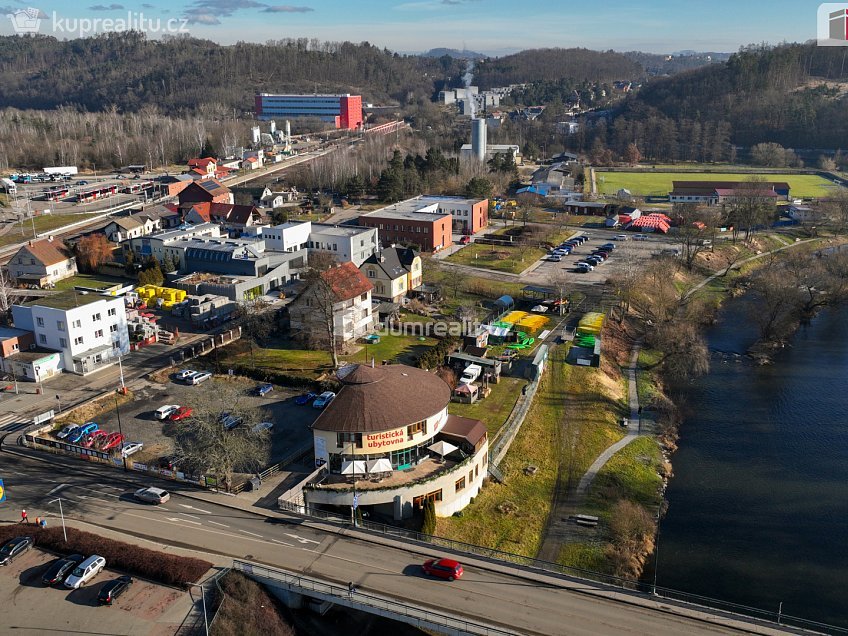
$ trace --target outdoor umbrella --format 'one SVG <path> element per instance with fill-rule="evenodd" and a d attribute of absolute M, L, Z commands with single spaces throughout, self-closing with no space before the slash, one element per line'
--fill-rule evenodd
<path fill-rule="evenodd" d="M 343 461 L 342 463 L 341 474 L 345 475 L 358 474 L 366 474 L 366 461 Z"/>
<path fill-rule="evenodd" d="M 368 472 L 373 473 L 392 472 L 393 470 L 392 465 L 389 459 L 385 458 L 379 458 L 381 459 L 368 460 L 367 463 Z"/>
<path fill-rule="evenodd" d="M 458 447 L 450 443 L 444 441 L 440 441 L 428 447 L 428 449 L 439 455 L 443 457 L 448 454 L 458 449 Z"/>

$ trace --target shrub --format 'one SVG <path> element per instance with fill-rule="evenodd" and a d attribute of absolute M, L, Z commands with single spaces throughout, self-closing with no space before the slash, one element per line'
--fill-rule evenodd
<path fill-rule="evenodd" d="M 105 558 L 108 567 L 164 584 L 187 588 L 189 583 L 196 582 L 213 564 L 196 558 L 169 554 L 118 541 L 69 527 L 67 529 L 67 539 L 65 543 L 61 526 L 42 528 L 31 525 L 25 527 L 17 524 L 0 526 L 0 541 L 4 542 L 16 536 L 32 536 L 36 546 L 62 554 L 78 553 L 88 555 L 97 554 Z"/>
<path fill-rule="evenodd" d="M 421 533 L 427 535 L 434 535 L 436 528 L 436 521 L 435 506 L 433 501 L 428 499 L 424 506 L 423 523 L 422 521 Z"/>
<path fill-rule="evenodd" d="M 459 339 L 455 337 L 446 337 L 439 340 L 436 345 L 428 349 L 418 358 L 417 367 L 425 369 L 433 369 L 442 366 L 448 353 L 452 352 L 458 344 Z"/>

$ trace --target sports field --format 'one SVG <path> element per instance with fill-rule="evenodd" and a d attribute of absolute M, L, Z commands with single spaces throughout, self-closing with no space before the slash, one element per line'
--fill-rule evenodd
<path fill-rule="evenodd" d="M 665 172 L 605 172 L 596 170 L 596 179 L 598 191 L 602 194 L 614 194 L 621 188 L 628 189 L 634 196 L 666 196 L 672 188 L 672 181 L 677 180 L 697 181 L 701 180 L 730 181 L 743 181 L 755 176 L 750 173 Z M 826 196 L 838 186 L 816 175 L 782 174 L 760 174 L 765 181 L 786 182 L 790 184 L 790 196 L 804 198 Z"/>

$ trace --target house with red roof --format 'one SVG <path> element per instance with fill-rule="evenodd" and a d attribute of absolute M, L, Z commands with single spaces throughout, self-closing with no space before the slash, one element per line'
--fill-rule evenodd
<path fill-rule="evenodd" d="M 374 323 L 371 307 L 371 293 L 374 286 L 353 262 L 345 262 L 322 272 L 288 307 L 291 331 L 294 336 L 315 348 L 329 345 L 329 327 L 331 324 L 336 346 L 341 348 L 372 331 Z"/>
<path fill-rule="evenodd" d="M 65 246 L 63 242 L 51 236 L 46 239 L 31 241 L 21 247 L 8 263 L 8 270 L 15 283 L 19 285 L 34 285 L 41 288 L 50 287 L 58 281 L 74 276 L 77 272 L 76 260 L 72 252 Z"/>
<path fill-rule="evenodd" d="M 220 164 L 217 159 L 210 157 L 190 159 L 188 162 L 189 174 L 196 179 L 222 179 L 229 175 L 230 169 Z"/>

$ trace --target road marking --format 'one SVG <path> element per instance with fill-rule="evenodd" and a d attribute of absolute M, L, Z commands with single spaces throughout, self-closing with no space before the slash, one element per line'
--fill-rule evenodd
<path fill-rule="evenodd" d="M 319 541 L 308 539 L 295 534 L 285 533 L 287 537 L 288 536 L 294 539 L 302 544 L 309 544 L 307 543 L 319 544 Z"/>
<path fill-rule="evenodd" d="M 176 514 L 178 514 L 195 519 L 201 519 L 198 516 L 187 513 L 184 513 L 180 512 Z"/>
<path fill-rule="evenodd" d="M 187 519 L 177 518 L 166 518 L 170 521 L 179 523 L 179 522 L 195 524 L 196 525 L 203 525 L 199 522 L 193 521 Z"/>
<path fill-rule="evenodd" d="M 289 543 L 277 540 L 272 538 L 271 541 L 289 547 L 295 547 L 294 545 Z"/>
<path fill-rule="evenodd" d="M 208 523 L 216 525 L 222 527 L 227 528 L 231 527 L 230 526 L 210 520 Z"/>
<path fill-rule="evenodd" d="M 69 486 L 69 484 L 67 484 L 63 483 L 55 487 L 48 492 L 47 495 L 48 496 L 52 495 L 61 490 Z"/>
<path fill-rule="evenodd" d="M 101 499 L 97 497 L 81 495 L 77 495 L 78 498 L 86 500 L 92 500 L 99 501 L 106 504 L 110 503 L 109 501 Z"/>
<path fill-rule="evenodd" d="M 239 532 L 250 535 L 260 538 L 263 538 L 262 535 L 257 534 L 252 532 L 240 529 L 235 529 Z"/>
<path fill-rule="evenodd" d="M 177 504 L 180 506 L 184 508 L 188 509 L 205 514 L 213 514 L 210 512 L 190 505 L 182 504 Z"/>

